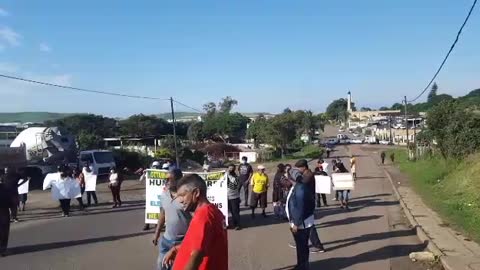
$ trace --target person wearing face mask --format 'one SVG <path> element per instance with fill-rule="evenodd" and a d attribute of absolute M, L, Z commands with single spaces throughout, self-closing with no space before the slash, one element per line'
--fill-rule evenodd
<path fill-rule="evenodd" d="M 207 198 L 207 188 L 206 183 L 198 174 L 193 174 L 183 177 L 178 183 L 177 199 L 183 204 L 185 211 L 195 212 L 189 226 L 188 230 L 182 243 L 173 247 L 166 255 L 163 261 L 163 265 L 173 265 L 173 270 L 209 270 L 213 269 L 218 270 L 228 270 L 228 251 L 227 232 L 225 226 L 225 218 L 220 210 L 214 205 L 209 202 Z"/>
<path fill-rule="evenodd" d="M 109 185 L 108 185 L 111 191 L 113 199 L 114 204 L 112 208 L 114 208 L 121 207 L 122 203 L 120 196 L 121 184 L 122 180 L 120 175 L 117 171 L 116 168 L 111 168 L 109 179 Z"/>
<path fill-rule="evenodd" d="M 184 238 L 189 226 L 192 217 L 190 212 L 184 212 L 183 205 L 176 200 L 175 197 L 177 193 L 177 183 L 183 176 L 181 169 L 174 169 L 169 172 L 168 179 L 168 190 L 162 194 L 160 198 L 161 204 L 159 217 L 153 241 L 152 241 L 155 246 L 159 245 L 159 254 L 157 262 L 157 270 L 170 270 L 172 266 L 163 264 L 163 261 L 166 254 L 172 247 L 181 243 Z M 161 230 L 165 225 L 165 230 L 163 235 L 160 239 Z"/>

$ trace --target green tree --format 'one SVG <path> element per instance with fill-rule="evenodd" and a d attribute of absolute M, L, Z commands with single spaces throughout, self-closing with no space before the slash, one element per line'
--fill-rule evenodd
<path fill-rule="evenodd" d="M 331 120 L 342 121 L 346 121 L 348 118 L 348 110 L 347 112 L 348 107 L 348 103 L 347 99 L 342 98 L 340 99 L 334 100 L 327 108 L 326 113 L 327 117 Z M 356 104 L 352 103 L 352 110 L 354 111 L 356 110 L 355 105 Z"/>
<path fill-rule="evenodd" d="M 93 149 L 97 149 L 102 147 L 103 138 L 97 134 L 91 133 L 84 131 L 80 131 L 76 138 L 78 146 L 79 151 Z"/>
<path fill-rule="evenodd" d="M 372 111 L 372 109 L 368 107 L 363 107 L 359 110 L 363 112 L 369 111 Z"/>
<path fill-rule="evenodd" d="M 238 105 L 238 101 L 234 99 L 229 96 L 223 98 L 221 102 L 219 103 L 218 107 L 221 113 L 230 113 L 234 106 Z"/>
<path fill-rule="evenodd" d="M 390 108 L 383 106 L 384 107 L 380 107 L 379 110 L 381 111 L 385 111 L 390 110 Z"/>
<path fill-rule="evenodd" d="M 269 123 L 263 114 L 257 116 L 255 120 L 251 123 L 250 124 L 247 131 L 247 137 L 248 139 L 252 139 L 254 142 L 255 147 L 258 147 L 260 144 L 268 142 L 268 136 L 266 128 Z"/>
<path fill-rule="evenodd" d="M 434 98 L 437 96 L 438 89 L 438 85 L 434 82 L 428 95 L 427 100 L 428 103 L 432 103 Z"/>
<path fill-rule="evenodd" d="M 205 139 L 205 135 L 203 131 L 203 122 L 194 122 L 189 126 L 187 134 L 189 140 L 190 140 L 196 143 L 203 141 Z"/>
<path fill-rule="evenodd" d="M 136 115 L 133 115 L 126 119 L 120 122 L 120 126 L 122 135 L 137 137 L 158 136 L 163 135 L 172 134 L 172 126 L 165 120 L 152 115 L 147 115 L 140 114 Z"/>

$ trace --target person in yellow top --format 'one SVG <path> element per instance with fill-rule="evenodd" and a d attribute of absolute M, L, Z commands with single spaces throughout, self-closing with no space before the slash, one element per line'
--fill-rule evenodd
<path fill-rule="evenodd" d="M 352 155 L 352 156 L 350 160 L 351 166 L 351 170 L 353 177 L 354 180 L 356 180 L 356 158 Z"/>
<path fill-rule="evenodd" d="M 263 217 L 267 217 L 265 210 L 267 206 L 267 193 L 269 185 L 269 180 L 268 176 L 265 172 L 265 168 L 262 164 L 258 166 L 258 171 L 252 175 L 250 184 L 252 187 L 252 191 L 250 205 L 252 212 L 252 219 L 256 218 L 255 217 L 255 210 L 259 204 L 262 209 L 262 213 Z"/>

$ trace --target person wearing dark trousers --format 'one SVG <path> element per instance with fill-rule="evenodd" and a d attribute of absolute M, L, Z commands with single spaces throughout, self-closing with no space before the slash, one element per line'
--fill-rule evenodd
<path fill-rule="evenodd" d="M 85 206 L 83 202 L 83 195 L 85 191 L 85 180 L 82 172 L 77 168 L 76 167 L 73 171 L 72 176 L 79 184 L 80 188 L 80 193 L 81 191 L 80 197 L 76 198 L 78 202 L 81 211 L 85 209 Z"/>
<path fill-rule="evenodd" d="M 63 217 L 69 217 L 70 213 L 70 207 L 71 199 L 59 199 L 61 207 L 63 213 Z"/>
<path fill-rule="evenodd" d="M 248 201 L 249 203 L 249 187 L 252 175 L 253 175 L 253 170 L 252 166 L 248 163 L 248 158 L 244 156 L 243 158 L 242 156 L 242 162 L 239 166 L 238 171 L 239 175 L 238 177 L 240 184 L 239 189 L 240 193 L 242 188 L 244 189 L 244 206 L 247 207 L 249 206 Z"/>
<path fill-rule="evenodd" d="M 324 194 L 316 193 L 316 205 L 317 207 L 321 207 L 321 203 L 323 200 L 323 204 L 324 206 L 328 206 L 327 201 L 326 194 Z M 324 176 L 328 176 L 328 175 L 324 170 L 322 164 L 324 163 L 319 161 L 317 164 L 317 166 L 315 169 L 314 174 L 317 175 Z"/>
<path fill-rule="evenodd" d="M 291 232 L 295 241 L 296 252 L 297 256 L 297 263 L 294 269 L 297 270 L 309 270 L 309 250 L 308 241 L 312 232 L 312 226 L 314 229 L 314 217 L 315 201 L 308 186 L 303 181 L 302 173 L 297 170 L 291 170 L 291 179 L 293 186 L 287 197 L 287 202 L 286 211 L 290 226 Z"/>
<path fill-rule="evenodd" d="M 96 206 L 98 204 L 98 200 L 97 198 L 96 191 L 92 190 L 90 191 L 86 191 L 87 195 L 87 206 L 90 207 L 92 198 Z M 82 173 L 84 177 L 85 182 L 88 175 L 89 176 L 93 174 L 92 170 L 88 164 L 86 163 L 83 168 Z"/>
<path fill-rule="evenodd" d="M 14 169 L 10 168 L 4 168 L 3 182 L 7 190 L 8 196 L 11 202 L 10 206 L 10 211 L 11 219 L 15 222 L 19 222 L 17 215 L 18 211 L 19 199 L 18 187 L 25 183 L 28 180 L 26 176 L 25 179 L 21 181 L 21 177 Z"/>
<path fill-rule="evenodd" d="M 121 207 L 122 203 L 120 196 L 121 184 L 121 179 L 120 175 L 117 171 L 116 168 L 111 168 L 109 179 L 109 187 L 111 191 L 113 199 L 114 204 L 112 208 L 114 208 Z"/>
<path fill-rule="evenodd" d="M 297 169 L 302 175 L 301 181 L 305 186 L 307 192 L 305 196 L 309 196 L 308 200 L 312 200 L 315 208 L 315 180 L 313 172 L 308 168 L 308 164 L 307 160 L 300 160 L 294 165 Z M 321 253 L 325 252 L 323 245 L 320 240 L 315 226 L 310 226 L 311 233 L 309 231 L 310 240 L 312 244 L 313 248 L 312 247 L 311 253 Z"/>
<path fill-rule="evenodd" d="M 10 226 L 10 209 L 12 206 L 12 202 L 9 196 L 9 192 L 7 188 L 3 182 L 0 182 L 0 256 L 6 256 L 7 247 L 8 245 Z"/>
<path fill-rule="evenodd" d="M 386 153 L 383 151 L 382 150 L 380 157 L 381 155 L 381 160 L 382 164 L 385 164 Z"/>
<path fill-rule="evenodd" d="M 227 185 L 228 207 L 229 211 L 232 216 L 232 225 L 228 227 L 237 230 L 241 230 L 240 219 L 240 192 L 239 188 L 240 184 L 237 175 L 235 171 L 236 167 L 235 165 L 231 164 L 228 168 L 226 175 Z"/>

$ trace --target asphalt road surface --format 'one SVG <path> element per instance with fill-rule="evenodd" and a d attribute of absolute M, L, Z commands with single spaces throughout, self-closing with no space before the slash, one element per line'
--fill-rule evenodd
<path fill-rule="evenodd" d="M 97 269 L 134 270 L 154 269 L 158 249 L 151 244 L 153 231 L 143 233 L 143 185 L 131 182 L 123 200 L 131 201 L 120 209 L 111 209 L 109 204 L 105 203 L 85 213 L 75 212 L 71 218 L 61 218 L 59 210 L 54 203 L 47 207 L 43 207 L 43 200 L 49 200 L 45 194 L 32 194 L 30 208 L 34 208 L 19 217 L 24 221 L 12 226 L 10 246 L 11 255 L 0 259 L 0 270 L 20 270 L 35 269 L 42 270 Z M 346 269 L 385 270 L 389 269 L 408 270 L 426 269 L 420 265 L 413 264 L 408 258 L 410 252 L 423 250 L 424 246 L 407 226 L 398 203 L 392 195 L 392 189 L 376 162 L 361 151 L 360 146 L 350 146 L 357 159 L 357 169 L 358 179 L 356 189 L 352 194 L 351 211 L 347 212 L 339 208 L 338 203 L 329 199 L 330 206 L 317 209 L 316 219 L 319 235 L 327 250 L 324 254 L 310 255 L 311 269 Z M 296 262 L 295 250 L 287 245 L 293 240 L 287 224 L 272 218 L 272 208 L 270 203 L 269 208 L 269 217 L 251 220 L 248 209 L 242 210 L 243 231 L 229 231 L 229 268 L 234 270 L 291 269 Z M 346 147 L 338 147 L 332 155 L 346 157 Z M 109 193 L 100 193 L 100 201 L 110 201 Z M 347 157 L 343 163 L 349 164 Z"/>

